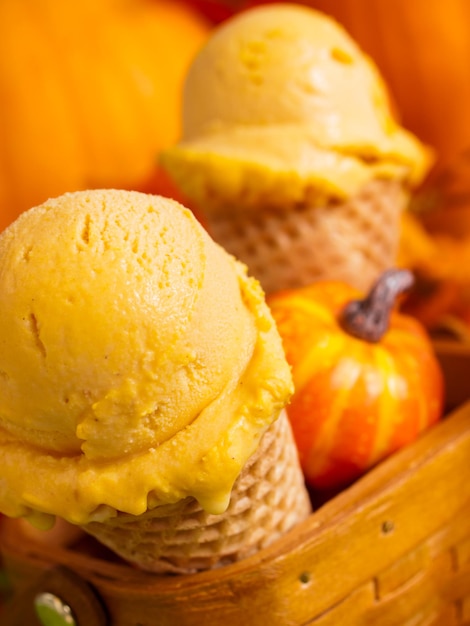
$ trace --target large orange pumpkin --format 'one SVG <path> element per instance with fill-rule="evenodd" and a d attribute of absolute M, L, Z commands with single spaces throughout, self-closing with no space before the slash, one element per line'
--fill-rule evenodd
<path fill-rule="evenodd" d="M 23 210 L 61 193 L 85 188 L 106 187 L 140 188 L 153 179 L 159 150 L 176 142 L 180 131 L 180 93 L 185 74 L 194 54 L 209 34 L 209 26 L 200 15 L 183 3 L 157 0 L 1 0 L 0 8 L 0 231 Z"/>
<path fill-rule="evenodd" d="M 268 300 L 283 340 L 287 359 L 292 367 L 295 389 L 293 400 L 287 409 L 299 451 L 300 459 L 308 484 L 318 490 L 341 488 L 397 449 L 411 442 L 425 429 L 441 418 L 443 405 L 443 375 L 429 339 L 421 324 L 412 318 L 390 309 L 395 297 L 411 274 L 406 270 L 386 272 L 364 301 L 356 290 L 341 282 L 320 282 L 304 288 L 282 291 L 270 296 Z"/>

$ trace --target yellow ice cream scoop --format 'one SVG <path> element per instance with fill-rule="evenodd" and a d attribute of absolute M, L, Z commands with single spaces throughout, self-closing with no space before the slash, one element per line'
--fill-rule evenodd
<path fill-rule="evenodd" d="M 291 376 L 283 354 L 281 342 L 258 282 L 247 276 L 246 268 L 213 242 L 190 212 L 172 200 L 133 192 L 101 190 L 65 194 L 21 215 L 0 237 L 0 511 L 12 516 L 26 515 L 39 524 L 55 514 L 79 524 L 112 516 L 118 511 L 139 515 L 150 507 L 194 496 L 208 511 L 219 512 L 227 506 L 232 484 L 268 426 L 274 421 L 292 392 Z"/>
<path fill-rule="evenodd" d="M 356 192 L 369 181 L 378 177 L 400 179 L 411 184 L 419 182 L 429 168 L 430 152 L 409 133 L 400 126 L 394 116 L 386 87 L 376 67 L 339 24 L 324 14 L 307 7 L 293 4 L 276 3 L 245 11 L 218 27 L 193 62 L 185 82 L 183 109 L 183 135 L 179 144 L 163 154 L 163 163 L 185 194 L 206 210 L 214 211 L 239 204 L 245 209 L 268 205 L 276 207 L 311 199 L 312 189 L 317 196 L 343 198 Z"/>

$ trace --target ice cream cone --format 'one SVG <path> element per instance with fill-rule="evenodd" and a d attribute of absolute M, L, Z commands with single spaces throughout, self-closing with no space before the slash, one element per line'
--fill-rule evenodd
<path fill-rule="evenodd" d="M 307 518 L 311 510 L 289 422 L 283 410 L 277 421 L 266 431 L 257 450 L 244 467 L 233 488 L 230 504 L 226 512 L 220 515 L 206 513 L 194 498 L 187 498 L 173 505 L 160 506 L 140 516 L 120 515 L 103 523 L 93 522 L 84 526 L 84 530 L 95 537 L 125 559 L 148 571 L 163 573 L 189 573 L 219 567 L 250 556 L 273 542 L 299 522 Z"/>
<path fill-rule="evenodd" d="M 367 289 L 383 270 L 395 263 L 400 229 L 400 216 L 413 189 L 422 182 L 433 161 L 433 152 L 399 124 L 388 90 L 378 68 L 336 21 L 312 8 L 285 3 L 276 3 L 247 10 L 218 27 L 192 62 L 186 78 L 183 99 L 183 131 L 179 143 L 161 154 L 162 165 L 192 204 L 200 210 L 211 236 L 247 264 L 267 292 L 304 285 L 323 278 L 344 280 L 361 289 Z"/>
<path fill-rule="evenodd" d="M 376 180 L 365 185 L 362 191 L 345 200 L 319 206 L 311 205 L 285 209 L 260 209 L 256 211 L 220 212 L 207 216 L 207 227 L 214 239 L 218 241 L 232 254 L 246 263 L 251 273 L 259 279 L 265 291 L 271 293 L 281 289 L 305 286 L 317 280 L 331 279 L 342 280 L 359 289 L 366 291 L 383 271 L 394 264 L 398 248 L 401 214 L 408 197 L 399 181 L 385 180 Z"/>
<path fill-rule="evenodd" d="M 206 568 L 196 549 L 208 540 L 203 530 L 215 526 L 216 544 L 208 548 L 221 556 L 206 561 L 220 564 L 257 550 L 308 514 L 308 499 L 295 452 L 282 433 L 266 435 L 293 394 L 293 382 L 280 337 L 259 282 L 247 274 L 246 267 L 216 244 L 188 210 L 167 198 L 117 190 L 97 190 L 67 194 L 24 213 L 0 238 L 0 339 L 3 345 L 0 354 L 0 394 L 8 417 L 0 415 L 0 512 L 13 517 L 24 517 L 41 529 L 50 528 L 56 517 L 106 537 L 119 553 L 143 565 L 170 562 L 173 569 Z M 258 490 L 267 482 L 279 479 L 264 501 Z M 242 549 L 244 525 L 251 543 Z M 223 548 L 223 537 L 240 544 Z M 259 448 L 260 463 L 250 460 Z M 179 545 L 172 565 L 172 544 Z M 247 484 L 253 467 L 255 482 Z M 243 480 L 236 482 L 249 462 Z M 268 503 L 274 518 L 266 513 Z M 233 504 L 229 507 L 234 484 Z"/>

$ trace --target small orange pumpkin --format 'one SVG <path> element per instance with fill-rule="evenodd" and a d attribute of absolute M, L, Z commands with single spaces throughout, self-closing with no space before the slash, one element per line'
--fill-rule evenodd
<path fill-rule="evenodd" d="M 275 293 L 267 299 L 283 340 L 287 359 L 292 367 L 295 389 L 294 397 L 287 410 L 293 429 L 307 483 L 318 490 L 343 488 L 392 452 L 416 439 L 421 432 L 439 419 L 443 411 L 444 384 L 442 371 L 424 327 L 416 320 L 392 309 L 395 298 L 412 284 L 412 274 L 407 270 L 391 270 L 382 276 L 364 300 L 358 299 L 361 294 L 343 282 L 319 282 L 307 287 Z"/>

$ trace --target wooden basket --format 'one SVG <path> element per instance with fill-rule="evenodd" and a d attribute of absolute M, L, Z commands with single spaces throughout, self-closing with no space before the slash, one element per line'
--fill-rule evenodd
<path fill-rule="evenodd" d="M 412 445 L 398 452 L 323 506 L 275 544 L 255 556 L 216 571 L 178 577 L 160 577 L 135 570 L 107 554 L 89 539 L 71 547 L 53 547 L 27 539 L 16 521 L 4 520 L 1 533 L 3 561 L 16 592 L 0 621 L 4 626 L 33 626 L 39 623 L 34 615 L 33 599 L 40 590 L 54 593 L 70 606 L 79 626 L 324 626 L 439 626 L 470 625 L 470 401 L 470 350 L 448 344 L 437 344 L 436 348 L 442 362 L 448 384 L 448 399 L 452 409 L 446 418 Z"/>

